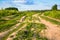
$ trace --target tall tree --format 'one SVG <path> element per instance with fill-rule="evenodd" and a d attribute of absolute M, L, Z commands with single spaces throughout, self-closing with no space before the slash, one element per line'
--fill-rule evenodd
<path fill-rule="evenodd" d="M 55 4 L 52 8 L 52 10 L 57 10 L 57 5 Z"/>

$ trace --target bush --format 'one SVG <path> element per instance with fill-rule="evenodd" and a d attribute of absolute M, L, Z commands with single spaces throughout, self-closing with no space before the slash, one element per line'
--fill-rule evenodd
<path fill-rule="evenodd" d="M 8 7 L 10 8 L 5 8 L 5 10 L 17 10 L 18 12 L 18 8 L 12 7 Z"/>

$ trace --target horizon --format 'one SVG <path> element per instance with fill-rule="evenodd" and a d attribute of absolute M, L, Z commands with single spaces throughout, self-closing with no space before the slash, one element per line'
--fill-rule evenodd
<path fill-rule="evenodd" d="M 57 4 L 58 5 L 58 9 L 60 9 L 60 0 L 46 0 L 48 1 L 44 0 L 36 0 L 38 1 L 34 0 L 0 0 L 0 9 L 3 8 L 3 9 L 9 7 L 16 7 L 17 8 L 21 11 L 32 10 L 44 10 L 51 9 L 53 5 Z"/>

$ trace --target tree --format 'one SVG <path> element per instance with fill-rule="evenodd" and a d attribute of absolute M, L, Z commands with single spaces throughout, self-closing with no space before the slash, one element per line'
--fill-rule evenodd
<path fill-rule="evenodd" d="M 9 8 L 5 8 L 5 10 L 17 10 L 18 12 L 18 8 L 12 7 L 7 7 Z"/>
<path fill-rule="evenodd" d="M 57 5 L 55 4 L 52 8 L 52 10 L 57 10 Z"/>

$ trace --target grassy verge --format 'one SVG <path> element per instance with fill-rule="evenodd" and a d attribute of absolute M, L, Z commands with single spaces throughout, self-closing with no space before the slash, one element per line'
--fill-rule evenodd
<path fill-rule="evenodd" d="M 56 21 L 57 20 L 50 19 L 44 16 L 39 16 L 42 18 L 48 21 L 49 21 L 54 24 L 60 25 L 60 22 Z"/>
<path fill-rule="evenodd" d="M 10 20 L 3 24 L 0 24 L 0 32 L 1 32 L 5 31 L 9 29 L 13 26 L 18 23 L 17 20 L 20 20 L 23 15 L 21 17 L 20 15 L 14 18 L 15 19 Z"/>
<path fill-rule="evenodd" d="M 37 39 L 35 40 L 49 40 L 46 38 L 40 37 L 39 32 L 44 29 L 46 29 L 45 25 L 44 24 L 36 23 L 28 23 L 28 25 L 26 26 L 27 27 L 22 30 L 17 32 L 19 33 L 16 34 L 16 38 L 13 38 L 13 40 L 32 40 L 33 38 L 33 37 Z M 35 30 L 30 30 L 33 28 Z M 38 33 L 39 28 L 40 30 Z"/>
<path fill-rule="evenodd" d="M 11 34 L 21 28 L 25 23 L 21 23 L 16 29 L 14 29 L 7 34 L 7 35 L 2 38 L 2 40 L 6 40 L 10 34 Z"/>

